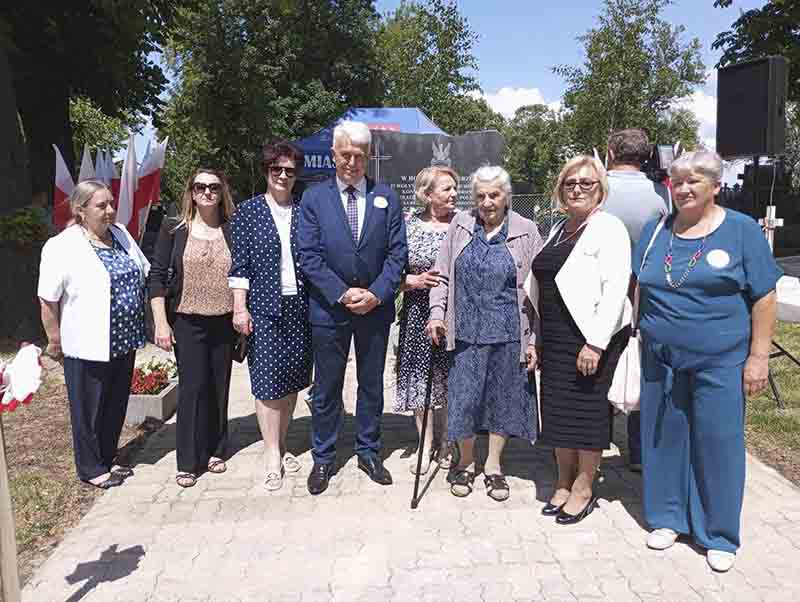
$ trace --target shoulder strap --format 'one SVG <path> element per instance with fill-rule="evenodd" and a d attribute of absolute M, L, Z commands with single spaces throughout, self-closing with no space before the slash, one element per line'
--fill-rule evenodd
<path fill-rule="evenodd" d="M 634 297 L 631 322 L 632 330 L 632 336 L 635 336 L 638 329 L 640 294 L 640 287 L 638 281 L 637 281 L 634 293 Z M 655 241 L 657 236 L 664 225 L 668 216 L 664 214 L 655 228 L 643 255 L 640 267 L 640 274 L 644 267 L 647 256 Z"/>
<path fill-rule="evenodd" d="M 662 228 L 664 227 L 667 217 L 667 215 L 663 215 L 655 228 L 650 240 L 643 254 L 642 261 L 640 267 L 640 272 L 644 267 L 647 256 L 652 247 L 653 246 L 657 236 Z"/>

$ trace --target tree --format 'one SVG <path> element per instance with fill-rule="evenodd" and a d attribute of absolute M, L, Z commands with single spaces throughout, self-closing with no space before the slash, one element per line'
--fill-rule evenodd
<path fill-rule="evenodd" d="M 0 205 L 0 215 L 27 206 L 31 201 L 30 181 L 28 171 L 28 162 L 24 139 L 17 109 L 17 105 L 10 67 L 4 48 L 0 44 L 0 138 L 5 148 L 4 152 L 0 154 L 0 179 L 4 182 L 5 192 L 5 202 Z"/>
<path fill-rule="evenodd" d="M 507 149 L 506 167 L 515 183 L 527 183 L 534 186 L 537 192 L 548 191 L 558 172 L 565 158 L 565 142 L 563 120 L 559 113 L 550 109 L 546 105 L 536 104 L 518 108 L 505 130 Z"/>
<path fill-rule="evenodd" d="M 662 11 L 672 0 L 606 0 L 598 25 L 579 38 L 584 47 L 586 58 L 581 67 L 560 66 L 553 69 L 566 80 L 568 87 L 564 97 L 564 104 L 568 111 L 569 138 L 585 153 L 594 147 L 604 154 L 608 134 L 614 130 L 630 127 L 639 127 L 646 130 L 653 143 L 673 143 L 677 130 L 685 147 L 690 147 L 697 141 L 696 125 L 679 106 L 679 101 L 689 96 L 692 88 L 705 80 L 704 66 L 700 57 L 700 43 L 696 38 L 687 42 L 682 39 L 685 29 L 681 26 L 673 26 L 661 19 Z"/>
<path fill-rule="evenodd" d="M 161 69 L 150 57 L 164 41 L 177 8 L 188 0 L 143 0 L 139 2 L 111 2 L 107 0 L 63 0 L 59 2 L 5 2 L 0 9 L 0 42 L 7 50 L 30 162 L 33 195 L 48 198 L 53 184 L 54 157 L 51 145 L 55 143 L 60 147 L 68 163 L 72 162 L 72 135 L 69 112 L 69 99 L 78 96 L 88 97 L 107 116 L 123 118 L 126 112 L 150 114 L 161 104 L 158 97 L 167 82 Z"/>
<path fill-rule="evenodd" d="M 478 64 L 472 50 L 478 38 L 465 17 L 460 14 L 455 0 L 422 0 L 418 1 L 402 1 L 399 7 L 385 16 L 377 37 L 377 58 L 385 91 L 383 100 L 386 106 L 419 108 L 444 130 L 454 135 L 473 130 L 498 129 L 503 123 L 502 117 L 496 113 L 481 99 L 473 97 L 481 90 L 474 74 Z"/>
<path fill-rule="evenodd" d="M 732 25 L 730 30 L 720 33 L 712 45 L 714 49 L 724 51 L 717 66 L 721 67 L 744 60 L 758 58 L 770 55 L 782 55 L 789 60 L 788 98 L 793 101 L 800 101 L 800 3 L 795 0 L 772 0 L 759 9 L 753 9 L 743 12 Z M 715 0 L 715 6 L 726 7 L 730 5 L 730 0 Z"/>
<path fill-rule="evenodd" d="M 167 46 L 167 56 L 176 80 L 168 104 L 155 121 L 162 134 L 170 135 L 171 157 L 181 157 L 181 163 L 168 167 L 167 188 L 174 197 L 191 170 L 201 165 L 224 169 L 230 176 L 238 198 L 247 197 L 264 185 L 260 170 L 260 147 L 267 138 L 278 137 L 295 138 L 313 133 L 352 106 L 368 106 L 378 103 L 381 89 L 375 65 L 374 40 L 379 18 L 370 0 L 296 0 L 199 0 L 192 8 L 182 10 Z"/>
<path fill-rule="evenodd" d="M 84 97 L 76 97 L 69 100 L 69 111 L 70 121 L 73 133 L 73 151 L 77 161 L 81 154 L 85 143 L 93 150 L 100 149 L 113 152 L 119 151 L 125 146 L 131 130 L 138 131 L 142 124 L 142 120 L 126 112 L 121 118 L 108 116 L 89 99 Z"/>

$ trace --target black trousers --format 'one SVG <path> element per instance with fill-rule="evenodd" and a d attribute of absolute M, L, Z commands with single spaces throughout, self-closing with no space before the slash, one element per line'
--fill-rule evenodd
<path fill-rule="evenodd" d="M 228 408 L 234 338 L 231 313 L 220 316 L 207 316 L 183 314 L 178 313 L 173 324 L 179 380 L 179 396 L 177 412 L 176 439 L 177 465 L 178 471 L 197 474 L 205 468 L 211 456 L 224 458 L 228 431 Z"/>
<path fill-rule="evenodd" d="M 132 351 L 126 355 L 103 362 L 64 357 L 64 371 L 70 407 L 75 461 L 78 477 L 85 482 L 109 471 L 113 463 L 127 408 L 136 352 Z"/>

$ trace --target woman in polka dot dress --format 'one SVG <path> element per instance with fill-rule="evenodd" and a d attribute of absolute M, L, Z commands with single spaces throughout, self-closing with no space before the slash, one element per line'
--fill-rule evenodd
<path fill-rule="evenodd" d="M 103 489 L 118 486 L 132 473 L 131 469 L 113 465 L 127 407 L 136 350 L 144 346 L 144 282 L 150 265 L 123 225 L 114 223 L 116 213 L 112 191 L 102 182 L 89 180 L 77 184 L 70 198 L 74 223 L 46 243 L 42 251 L 38 289 L 42 307 L 42 319 L 48 342 L 45 354 L 55 359 L 63 359 L 70 408 L 76 469 L 80 480 Z"/>
<path fill-rule="evenodd" d="M 304 160 L 304 154 L 286 141 L 280 141 L 263 147 L 263 168 L 267 181 L 267 193 L 241 203 L 233 221 L 233 263 L 230 273 L 229 283 L 234 292 L 234 329 L 249 336 L 248 362 L 257 418 L 264 442 L 266 471 L 265 486 L 270 491 L 281 489 L 285 472 L 297 472 L 301 468 L 298 459 L 286 451 L 285 440 L 299 391 L 309 386 L 312 367 L 311 328 L 308 316 L 308 295 L 300 273 L 295 264 L 296 246 L 297 213 L 292 192 L 298 171 Z"/>
<path fill-rule="evenodd" d="M 395 412 L 414 412 L 418 435 L 420 437 L 428 373 L 432 370 L 431 408 L 439 409 L 445 405 L 447 397 L 448 358 L 444 346 L 432 347 L 424 331 L 429 317 L 429 289 L 438 284 L 438 273 L 432 269 L 450 223 L 455 213 L 458 175 L 448 167 L 430 167 L 422 170 L 416 177 L 415 192 L 418 199 L 424 206 L 422 210 L 415 212 L 407 219 L 406 228 L 409 255 L 405 278 L 401 286 L 403 292 L 403 304 L 399 314 L 399 341 L 397 361 L 397 386 Z M 433 441 L 433 411 L 430 412 L 424 440 L 422 474 L 426 473 L 436 452 Z M 445 468 L 449 468 L 449 458 L 443 444 L 439 463 Z M 413 474 L 417 468 L 417 456 L 413 455 L 409 467 Z"/>

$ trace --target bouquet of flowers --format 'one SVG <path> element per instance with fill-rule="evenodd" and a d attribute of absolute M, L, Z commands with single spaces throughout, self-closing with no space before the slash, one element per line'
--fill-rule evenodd
<path fill-rule="evenodd" d="M 152 395 L 157 394 L 165 388 L 176 374 L 176 364 L 172 361 L 159 361 L 152 359 L 146 364 L 134 369 L 131 386 L 131 393 L 142 395 L 147 394 Z"/>
<path fill-rule="evenodd" d="M 13 412 L 20 403 L 28 404 L 42 382 L 42 367 L 40 361 L 41 350 L 34 345 L 23 343 L 21 349 L 13 359 L 6 363 L 0 361 L 0 413 L 6 411 Z"/>

